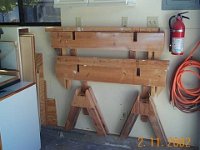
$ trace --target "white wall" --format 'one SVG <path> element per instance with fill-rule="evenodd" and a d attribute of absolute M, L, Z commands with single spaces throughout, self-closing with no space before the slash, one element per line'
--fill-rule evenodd
<path fill-rule="evenodd" d="M 63 6 L 61 10 L 62 14 L 62 26 L 74 26 L 75 24 L 76 17 L 81 17 L 83 26 L 121 26 L 121 17 L 128 17 L 129 21 L 129 26 L 140 26 L 145 27 L 147 16 L 159 16 L 159 25 L 166 34 L 166 42 L 164 52 L 161 58 L 170 60 L 170 64 L 167 81 L 168 86 L 171 79 L 171 75 L 177 64 L 183 60 L 188 54 L 190 50 L 199 39 L 200 41 L 200 10 L 192 11 L 187 15 L 192 19 L 188 20 L 185 20 L 186 27 L 185 52 L 185 56 L 172 56 L 168 51 L 168 20 L 170 16 L 175 14 L 178 11 L 161 11 L 161 0 L 153 0 L 149 1 L 145 0 L 137 0 L 137 7 L 87 7 L 67 8 Z M 111 134 L 119 134 L 124 123 L 123 112 L 127 115 L 136 96 L 136 92 L 140 90 L 140 86 L 102 83 L 89 82 L 89 83 L 93 89 L 109 129 Z M 30 29 L 36 36 L 36 49 L 44 54 L 45 68 L 45 77 L 47 81 L 48 89 L 48 96 L 56 99 L 58 120 L 58 124 L 63 126 L 66 120 L 66 117 L 69 110 L 70 104 L 74 90 L 79 85 L 79 81 L 74 81 L 72 89 L 68 90 L 63 88 L 55 77 L 55 70 L 54 66 L 56 53 L 51 47 L 49 34 L 44 32 L 44 28 L 39 28 L 35 27 Z M 199 113 L 187 114 L 181 112 L 169 104 L 169 97 L 168 88 L 166 88 L 159 96 L 155 98 L 156 107 L 168 139 L 170 137 L 190 137 L 193 145 L 198 145 L 199 134 L 197 134 L 199 129 Z M 149 123 L 143 123 L 138 119 L 130 135 L 131 136 L 136 136 L 150 138 L 154 135 Z M 89 130 L 95 130 L 88 116 L 81 114 L 78 119 L 76 127 L 77 128 Z M 115 57 L 125 57 L 129 54 L 126 52 L 108 52 L 110 53 L 102 52 L 91 53 L 91 51 L 77 52 L 82 55 L 93 55 L 100 56 L 115 55 Z M 200 59 L 200 50 L 194 57 Z"/>

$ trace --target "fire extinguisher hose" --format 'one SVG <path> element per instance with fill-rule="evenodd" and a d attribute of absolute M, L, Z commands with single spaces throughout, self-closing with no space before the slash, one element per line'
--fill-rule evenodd
<path fill-rule="evenodd" d="M 190 54 L 183 62 L 178 68 L 172 81 L 171 92 L 171 100 L 172 104 L 178 108 L 180 110 L 187 113 L 198 111 L 200 111 L 200 61 L 194 60 L 193 61 L 192 57 L 197 50 L 200 45 L 200 41 L 198 41 L 194 48 L 192 50 Z M 183 83 L 182 78 L 182 77 L 184 73 L 191 73 L 192 75 L 197 77 L 199 81 L 198 87 L 192 88 L 186 88 Z M 191 68 L 195 68 L 196 69 L 191 69 Z"/>

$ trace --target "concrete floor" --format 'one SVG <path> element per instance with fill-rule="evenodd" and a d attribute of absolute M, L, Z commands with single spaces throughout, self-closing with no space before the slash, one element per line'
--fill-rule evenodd
<path fill-rule="evenodd" d="M 198 150 L 198 148 L 178 148 L 158 147 L 154 147 L 150 146 L 150 142 L 148 141 L 144 141 L 143 145 L 147 145 L 143 147 L 138 147 L 138 139 L 134 138 L 120 139 L 119 136 L 111 135 L 105 137 L 97 136 L 95 132 L 91 132 L 79 130 L 74 130 L 69 132 L 65 132 L 62 128 L 57 128 L 43 127 L 41 131 L 42 149 L 43 150 L 152 150 L 156 149 L 161 150 Z"/>

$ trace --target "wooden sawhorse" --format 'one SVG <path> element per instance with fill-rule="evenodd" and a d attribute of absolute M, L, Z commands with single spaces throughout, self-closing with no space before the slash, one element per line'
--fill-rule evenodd
<path fill-rule="evenodd" d="M 98 135 L 103 135 L 104 137 L 107 133 L 108 135 L 108 129 L 102 115 L 97 103 L 97 101 L 94 94 L 92 90 L 92 88 L 84 86 L 80 87 L 82 88 L 76 89 L 71 105 L 70 109 L 65 126 L 65 128 L 67 131 L 73 129 L 75 126 L 79 114 L 81 109 L 83 109 L 85 113 L 89 113 L 88 114 L 91 118 L 94 124 Z"/>
<path fill-rule="evenodd" d="M 121 131 L 120 137 L 125 138 L 127 138 L 131 131 L 139 115 L 141 115 L 141 120 L 145 122 L 148 120 L 149 120 L 152 127 L 156 136 L 161 142 L 163 144 L 167 144 L 168 141 L 164 131 L 158 115 L 156 109 L 156 107 L 153 100 L 150 96 L 151 92 L 151 87 L 145 86 L 143 86 L 142 92 L 137 98 L 134 103 L 127 119 Z"/>

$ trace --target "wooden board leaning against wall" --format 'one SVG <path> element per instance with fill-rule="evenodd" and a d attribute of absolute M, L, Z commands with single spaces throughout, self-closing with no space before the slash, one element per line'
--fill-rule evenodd
<path fill-rule="evenodd" d="M 21 53 L 22 69 L 22 79 L 25 81 L 34 82 L 37 84 L 37 88 L 40 110 L 40 117 L 41 125 L 47 126 L 45 125 L 57 126 L 57 122 L 56 105 L 55 99 L 53 99 L 47 98 L 46 82 L 44 78 L 44 72 L 43 57 L 41 53 L 36 53 L 35 46 L 35 38 L 34 34 L 27 32 L 23 32 L 19 35 L 20 39 L 20 49 Z"/>
<path fill-rule="evenodd" d="M 41 124 L 44 126 L 48 125 L 53 126 L 57 126 L 57 120 L 56 107 L 56 103 L 55 99 L 48 98 L 47 95 L 47 87 L 46 81 L 44 77 L 43 55 L 40 53 L 36 53 L 35 61 L 36 65 L 36 70 L 37 82 L 38 96 L 40 103 L 40 116 Z"/>

